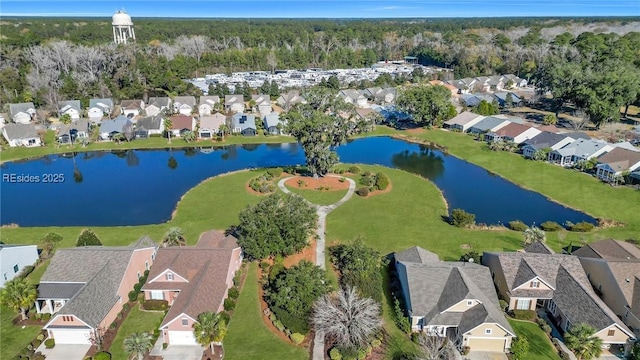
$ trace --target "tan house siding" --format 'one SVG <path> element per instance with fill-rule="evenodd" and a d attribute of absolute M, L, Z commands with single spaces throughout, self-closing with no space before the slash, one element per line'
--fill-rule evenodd
<path fill-rule="evenodd" d="M 502 328 L 496 324 L 484 323 L 473 329 L 465 334 L 465 336 L 486 337 L 497 337 L 495 338 L 501 337 L 510 336 L 510 334 Z M 491 330 L 491 334 L 485 334 L 487 329 Z"/>
<path fill-rule="evenodd" d="M 542 290 L 554 290 L 548 286 L 541 280 L 537 277 L 536 277 L 519 286 L 514 289 L 514 290 L 519 289 L 523 289 Z M 538 282 L 538 286 L 537 287 L 533 287 L 534 282 Z"/>
<path fill-rule="evenodd" d="M 503 352 L 510 348 L 513 335 L 512 335 L 496 324 L 485 323 L 464 334 L 463 341 L 464 346 L 470 346 L 472 351 L 496 351 Z M 491 330 L 491 333 L 487 335 L 486 330 Z"/>
<path fill-rule="evenodd" d="M 617 326 L 613 323 L 612 325 L 597 332 L 595 335 L 596 336 L 602 339 L 603 343 L 614 343 L 616 344 L 625 343 L 629 340 L 629 336 Z M 613 335 L 609 337 L 609 330 L 613 330 Z"/>
<path fill-rule="evenodd" d="M 479 303 L 477 300 L 473 299 L 466 299 L 450 307 L 449 309 L 445 310 L 445 312 L 464 312 L 468 310 L 472 307 Z M 467 301 L 471 301 L 469 305 Z"/>

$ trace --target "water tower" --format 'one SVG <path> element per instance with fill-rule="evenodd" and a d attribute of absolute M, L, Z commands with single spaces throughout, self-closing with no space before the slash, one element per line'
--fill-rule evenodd
<path fill-rule="evenodd" d="M 122 10 L 118 10 L 112 17 L 112 22 L 114 41 L 117 44 L 126 44 L 130 39 L 135 41 L 135 35 L 133 27 L 133 23 L 131 18 L 126 12 Z"/>

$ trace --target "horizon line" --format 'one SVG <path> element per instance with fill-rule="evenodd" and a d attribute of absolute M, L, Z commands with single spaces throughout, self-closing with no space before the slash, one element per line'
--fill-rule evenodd
<path fill-rule="evenodd" d="M 613 18 L 635 19 L 640 20 L 640 14 L 638 15 L 536 15 L 532 16 L 528 15 L 466 16 L 439 16 L 417 17 L 406 17 L 402 16 L 394 17 L 300 17 L 258 17 L 226 16 L 211 17 L 193 16 L 154 16 L 150 15 L 142 16 L 136 16 L 131 18 L 144 19 L 226 19 L 243 20 L 259 19 L 263 20 L 267 19 L 280 20 L 316 20 L 320 19 L 329 20 L 414 20 L 437 19 L 500 19 L 504 18 L 529 19 L 549 19 L 560 18 L 564 19 Z M 109 13 L 99 14 L 74 14 L 72 15 L 59 13 L 41 14 L 26 14 L 10 13 L 2 15 L 3 20 L 11 20 L 6 17 L 19 18 L 95 18 L 110 17 L 114 15 Z"/>

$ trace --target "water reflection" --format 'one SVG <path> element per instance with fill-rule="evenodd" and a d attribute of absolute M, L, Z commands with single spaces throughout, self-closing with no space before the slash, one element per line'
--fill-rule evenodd
<path fill-rule="evenodd" d="M 392 155 L 391 160 L 393 166 L 406 171 L 417 174 L 429 179 L 434 180 L 440 177 L 443 173 L 445 169 L 444 160 L 441 153 L 427 147 L 421 146 L 419 152 L 407 150 Z"/>

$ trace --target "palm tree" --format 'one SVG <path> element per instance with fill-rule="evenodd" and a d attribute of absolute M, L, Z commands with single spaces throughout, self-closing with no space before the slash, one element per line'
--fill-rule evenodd
<path fill-rule="evenodd" d="M 540 229 L 535 226 L 528 228 L 523 232 L 524 238 L 524 244 L 527 245 L 531 244 L 537 241 L 543 242 L 546 240 L 546 236 L 544 231 Z"/>
<path fill-rule="evenodd" d="M 72 121 L 72 119 L 70 115 L 68 114 L 64 114 L 59 118 L 60 122 L 64 124 L 67 128 L 67 130 L 69 138 L 70 146 L 72 146 L 73 145 L 70 133 L 70 125 Z"/>
<path fill-rule="evenodd" d="M 196 138 L 195 132 L 188 130 L 189 131 L 185 131 L 182 135 L 182 139 L 183 138 L 185 142 L 190 143 L 188 142 L 193 142 L 197 139 Z"/>
<path fill-rule="evenodd" d="M 224 141 L 224 138 L 225 134 L 229 132 L 229 126 L 225 124 L 221 124 L 219 127 L 219 131 L 222 136 L 222 141 Z"/>
<path fill-rule="evenodd" d="M 226 335 L 227 329 L 227 325 L 225 319 L 222 318 L 219 313 L 209 312 L 199 314 L 197 323 L 193 324 L 195 338 L 198 343 L 203 346 L 210 346 L 212 352 L 213 350 L 213 344 L 215 343 L 220 345 Z"/>
<path fill-rule="evenodd" d="M 181 228 L 177 227 L 171 227 L 165 235 L 163 242 L 163 247 L 172 246 L 182 246 L 186 241 L 182 232 Z"/>
<path fill-rule="evenodd" d="M 34 304 L 37 297 L 37 292 L 35 286 L 23 278 L 15 278 L 5 284 L 4 287 L 0 293 L 0 303 L 5 306 L 9 307 L 15 311 L 19 311 L 23 320 L 27 319 L 26 311 Z"/>
<path fill-rule="evenodd" d="M 571 327 L 569 331 L 565 335 L 565 343 L 569 349 L 571 349 L 576 355 L 579 360 L 588 360 L 599 357 L 602 351 L 602 339 L 594 335 L 596 331 L 593 327 L 583 323 Z"/>
<path fill-rule="evenodd" d="M 142 360 L 146 354 L 153 348 L 153 339 L 152 335 L 147 332 L 140 333 L 136 332 L 126 338 L 123 343 L 125 351 L 130 355 L 130 358 L 134 357 L 138 360 Z"/>
<path fill-rule="evenodd" d="M 342 289 L 336 294 L 327 294 L 320 298 L 314 305 L 314 312 L 312 318 L 312 322 L 316 331 L 324 332 L 325 336 L 334 340 L 338 346 L 351 349 L 358 349 L 365 345 L 382 324 L 380 316 L 380 306 L 373 299 L 361 297 L 354 287 L 348 286 Z"/>
<path fill-rule="evenodd" d="M 168 143 L 171 144 L 171 138 L 173 127 L 173 123 L 171 119 L 169 118 L 168 118 L 164 120 L 164 125 L 166 133 L 167 131 Z"/>

